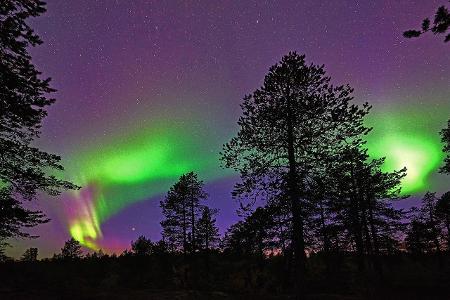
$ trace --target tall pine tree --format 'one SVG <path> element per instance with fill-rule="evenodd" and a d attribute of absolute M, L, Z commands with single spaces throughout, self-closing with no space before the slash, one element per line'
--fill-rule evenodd
<path fill-rule="evenodd" d="M 263 86 L 252 94 L 245 97 L 241 105 L 242 115 L 238 120 L 239 130 L 238 135 L 224 145 L 222 157 L 225 166 L 240 172 L 242 183 L 237 186 L 238 191 L 255 192 L 274 185 L 286 192 L 286 200 L 290 203 L 292 218 L 292 239 L 294 258 L 294 277 L 297 281 L 298 294 L 300 298 L 303 293 L 305 278 L 305 237 L 304 226 L 306 213 L 305 194 L 309 188 L 308 178 L 315 172 L 316 167 L 347 143 L 351 143 L 369 131 L 363 124 L 363 117 L 368 113 L 369 107 L 366 103 L 362 108 L 351 103 L 353 90 L 348 86 L 333 86 L 325 73 L 323 66 L 307 65 L 304 56 L 293 52 L 283 57 L 280 63 L 271 67 L 264 80 Z"/>

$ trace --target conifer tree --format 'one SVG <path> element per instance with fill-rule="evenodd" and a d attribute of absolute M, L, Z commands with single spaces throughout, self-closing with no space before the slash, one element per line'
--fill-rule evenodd
<path fill-rule="evenodd" d="M 398 237 L 403 228 L 404 211 L 393 208 L 392 201 L 400 198 L 401 186 L 401 180 L 406 174 L 406 169 L 392 172 L 382 172 L 383 159 L 370 159 L 365 148 L 350 148 L 343 152 L 339 161 L 330 171 L 335 181 L 334 196 L 329 208 L 335 216 L 334 220 L 348 235 L 348 245 L 352 245 L 356 251 L 358 259 L 358 266 L 361 271 L 364 267 L 364 257 L 370 256 L 375 266 L 379 269 L 378 258 L 381 253 L 388 253 L 397 248 Z"/>
<path fill-rule="evenodd" d="M 406 232 L 405 242 L 407 250 L 412 254 L 416 255 L 420 255 L 429 251 L 429 241 L 427 227 L 419 218 L 413 217 L 410 223 Z"/>
<path fill-rule="evenodd" d="M 131 247 L 132 250 L 135 255 L 142 256 L 147 256 L 152 254 L 153 242 L 152 244 L 151 240 L 146 238 L 146 237 L 142 235 L 140 236 L 139 236 L 137 240 L 132 242 Z"/>
<path fill-rule="evenodd" d="M 65 242 L 64 246 L 61 250 L 61 253 L 59 257 L 62 259 L 69 260 L 76 260 L 82 258 L 82 254 L 81 245 L 78 241 L 73 238 L 72 238 Z"/>
<path fill-rule="evenodd" d="M 437 216 L 440 220 L 441 221 L 446 232 L 447 247 L 447 251 L 450 251 L 450 192 L 446 192 L 439 198 L 436 209 L 437 209 Z"/>
<path fill-rule="evenodd" d="M 28 248 L 24 253 L 21 258 L 22 261 L 32 262 L 37 261 L 38 251 L 38 249 L 36 248 Z"/>
<path fill-rule="evenodd" d="M 293 276 L 297 281 L 298 295 L 303 294 L 305 278 L 305 216 L 307 212 L 305 200 L 309 185 L 308 180 L 317 167 L 346 144 L 358 139 L 370 130 L 363 125 L 363 119 L 370 107 L 365 103 L 361 108 L 351 103 L 353 90 L 348 86 L 333 86 L 325 73 L 324 66 L 306 65 L 305 56 L 292 52 L 282 58 L 281 62 L 271 67 L 264 80 L 263 86 L 252 94 L 245 97 L 241 105 L 242 115 L 238 121 L 239 133 L 224 146 L 222 157 L 225 167 L 233 168 L 240 173 L 242 182 L 236 186 L 235 195 L 252 195 L 269 187 L 285 191 L 286 199 L 290 206 L 292 218 L 292 240 L 294 259 Z"/>
<path fill-rule="evenodd" d="M 432 250 L 437 252 L 441 252 L 441 244 L 440 240 L 442 235 L 442 230 L 441 225 L 439 221 L 437 208 L 438 200 L 435 192 L 427 192 L 422 199 L 421 206 L 418 211 L 418 217 L 426 227 L 427 232 L 425 236 L 427 237 Z"/>
<path fill-rule="evenodd" d="M 198 221 L 197 226 L 197 236 L 198 242 L 197 244 L 198 248 L 207 252 L 211 249 L 213 249 L 217 246 L 219 239 L 219 231 L 216 222 L 215 216 L 218 212 L 218 210 L 214 209 L 204 206 L 202 210 L 202 214 Z"/>
<path fill-rule="evenodd" d="M 46 108 L 55 102 L 47 95 L 55 91 L 49 86 L 50 78 L 41 79 L 41 74 L 32 63 L 28 48 L 36 46 L 43 42 L 28 24 L 29 19 L 40 15 L 45 12 L 45 3 L 38 0 L 34 1 L 4 0 L 0 3 L 0 170 L 0 189 L 2 200 L 2 206 L 9 206 L 0 211 L 0 226 L 4 235 L 0 238 L 6 238 L 19 235 L 29 236 L 20 232 L 20 227 L 25 226 L 29 227 L 48 221 L 41 212 L 34 212 L 23 208 L 21 200 L 34 200 L 38 191 L 44 192 L 50 195 L 58 195 L 62 190 L 76 188 L 72 183 L 58 179 L 53 175 L 48 175 L 49 170 L 62 170 L 59 156 L 47 153 L 31 145 L 34 140 L 39 137 L 42 119 L 47 115 Z"/>
<path fill-rule="evenodd" d="M 191 172 L 181 176 L 178 182 L 172 186 L 164 200 L 159 203 L 165 218 L 161 223 L 163 230 L 164 241 L 175 249 L 180 250 L 185 254 L 189 252 L 195 252 L 198 248 L 195 242 L 197 238 L 196 226 L 202 210 L 201 201 L 207 198 L 207 194 L 203 190 L 203 182 L 198 179 L 197 174 Z"/>

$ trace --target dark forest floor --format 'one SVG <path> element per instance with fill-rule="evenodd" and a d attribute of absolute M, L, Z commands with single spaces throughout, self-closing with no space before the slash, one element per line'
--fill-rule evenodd
<path fill-rule="evenodd" d="M 264 300 L 284 300 L 293 299 L 293 296 L 271 296 L 244 294 L 240 295 L 234 294 L 228 294 L 221 292 L 178 291 L 137 290 L 125 290 L 95 291 L 85 291 L 81 292 L 76 290 L 68 291 L 64 293 L 55 293 L 51 291 L 45 290 L 13 291 L 0 290 L 0 295 L 1 299 L 13 299 L 17 300 L 28 299 L 86 299 L 131 299 L 142 300 L 146 299 L 153 300 L 230 300 L 234 299 L 239 300 L 249 300 L 253 299 Z M 308 295 L 307 300 L 355 300 L 364 299 L 363 297 L 351 296 L 329 295 Z"/>
<path fill-rule="evenodd" d="M 210 257 L 210 271 L 208 277 L 202 257 L 185 261 L 182 256 L 168 254 L 145 257 L 134 256 L 91 258 L 70 261 L 60 260 L 47 260 L 32 262 L 10 262 L 0 263 L 0 300 L 7 299 L 19 300 L 24 299 L 125 299 L 186 300 L 195 299 L 216 300 L 241 299 L 282 300 L 295 299 L 287 294 L 294 289 L 283 288 L 283 280 L 286 276 L 283 257 L 272 257 L 265 259 L 254 257 L 238 258 L 217 253 Z M 323 258 L 319 255 L 310 257 L 307 262 L 307 300 L 357 300 L 361 299 L 404 300 L 419 300 L 450 299 L 450 256 L 440 257 L 431 255 L 416 257 L 404 254 L 383 257 L 383 277 L 379 278 L 368 263 L 364 274 L 358 273 L 355 263 L 355 258 L 351 256 L 336 257 L 335 268 L 327 276 Z"/>
<path fill-rule="evenodd" d="M 249 300 L 253 299 L 264 300 L 285 300 L 294 299 L 294 297 L 287 295 L 272 296 L 268 295 L 242 294 L 229 294 L 221 292 L 183 291 L 140 290 L 128 289 L 90 290 L 85 290 L 81 291 L 74 288 L 74 289 L 57 292 L 45 289 L 23 290 L 10 290 L 0 289 L 0 299 L 12 299 L 16 300 L 29 299 L 47 299 L 51 300 L 55 299 L 78 299 L 98 299 L 102 300 L 111 299 L 160 300 L 242 300 Z M 308 295 L 305 300 L 349 300 L 372 299 L 396 300 L 443 299 L 450 299 L 450 295 L 432 295 L 425 291 L 386 291 L 376 296 L 356 296 L 342 295 L 322 294 Z"/>

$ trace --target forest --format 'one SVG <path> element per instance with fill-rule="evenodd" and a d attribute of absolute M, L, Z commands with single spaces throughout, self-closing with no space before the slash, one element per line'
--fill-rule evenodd
<path fill-rule="evenodd" d="M 366 141 L 372 130 L 365 122 L 372 109 L 371 103 L 358 104 L 353 98 L 353 88 L 349 85 L 334 85 L 324 66 L 310 63 L 305 55 L 292 51 L 283 56 L 279 62 L 269 68 L 261 86 L 243 98 L 237 132 L 223 147 L 217 164 L 238 174 L 239 179 L 231 192 L 230 201 L 238 201 L 241 220 L 233 224 L 220 236 L 216 218 L 221 212 L 213 207 L 201 175 L 193 171 L 180 174 L 158 205 L 162 214 L 161 240 L 152 240 L 143 235 L 131 242 L 128 249 L 116 254 L 106 253 L 101 249 L 86 252 L 78 239 L 70 238 L 52 258 L 39 258 L 39 248 L 28 248 L 19 259 L 9 257 L 3 252 L 12 238 L 35 238 L 25 229 L 49 222 L 44 212 L 32 210 L 25 203 L 38 200 L 42 193 L 55 196 L 84 188 L 55 176 L 54 171 L 63 171 L 60 157 L 37 148 L 33 142 L 40 137 L 42 121 L 55 100 L 47 96 L 55 91 L 32 63 L 28 48 L 43 43 L 26 21 L 45 12 L 45 3 L 38 1 L 5 0 L 0 3 L 0 246 L 0 299 L 308 299 L 447 299 L 450 294 L 450 193 L 426 192 L 418 206 L 407 209 L 399 208 L 398 203 L 411 196 L 402 191 L 402 181 L 409 172 L 407 168 L 387 172 L 384 166 L 385 158 L 370 157 Z M 450 13 L 443 5 L 437 11 L 433 24 L 425 18 L 421 30 L 405 31 L 404 38 L 418 38 L 423 33 L 448 34 Z M 450 175 L 450 119 L 437 134 L 442 142 L 443 161 L 438 172 Z M 447 34 L 444 43 L 450 40 Z"/>

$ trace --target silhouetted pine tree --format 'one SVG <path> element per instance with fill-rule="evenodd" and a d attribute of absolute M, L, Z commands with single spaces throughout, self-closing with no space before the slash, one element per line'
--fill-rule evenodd
<path fill-rule="evenodd" d="M 207 198 L 207 194 L 203 190 L 203 182 L 198 179 L 195 173 L 191 172 L 181 176 L 178 182 L 172 186 L 164 200 L 159 203 L 165 218 L 161 223 L 163 230 L 163 237 L 165 242 L 175 249 L 182 250 L 185 255 L 188 252 L 194 252 L 198 249 L 195 241 L 197 237 L 196 230 L 196 225 L 202 211 L 201 201 Z"/>
<path fill-rule="evenodd" d="M 10 205 L 4 210 L 0 210 L 0 220 L 3 234 L 0 238 L 6 238 L 16 235 L 28 236 L 20 233 L 20 226 L 30 227 L 47 221 L 41 212 L 34 212 L 23 208 L 20 200 L 31 200 L 36 198 L 37 191 L 42 191 L 50 195 L 58 195 L 62 189 L 74 189 L 74 185 L 66 181 L 60 180 L 52 175 L 47 175 L 49 170 L 62 170 L 59 156 L 47 153 L 31 146 L 32 141 L 39 137 L 42 119 L 47 115 L 45 108 L 56 100 L 47 97 L 48 94 L 55 91 L 49 86 L 50 79 L 40 79 L 40 73 L 31 62 L 31 57 L 26 49 L 43 43 L 27 23 L 29 18 L 38 16 L 45 12 L 45 2 L 39 1 L 1 0 L 0 5 L 0 154 L 1 158 L 0 169 L 0 188 L 3 199 L 7 199 L 1 206 Z"/>
<path fill-rule="evenodd" d="M 317 166 L 341 147 L 369 131 L 363 124 L 363 119 L 370 107 L 366 104 L 361 108 L 351 104 L 353 90 L 348 86 L 333 87 L 330 83 L 330 78 L 325 76 L 324 66 L 306 65 L 304 56 L 293 52 L 283 57 L 280 63 L 271 67 L 264 80 L 263 86 L 252 94 L 245 97 L 241 106 L 243 113 L 238 122 L 240 129 L 236 137 L 224 145 L 222 157 L 225 166 L 240 172 L 242 182 L 236 186 L 235 194 L 247 195 L 265 190 L 270 186 L 285 191 L 285 199 L 290 203 L 292 219 L 292 241 L 295 267 L 293 277 L 298 281 L 296 285 L 301 291 L 304 287 L 305 265 L 305 236 L 304 227 L 306 211 L 304 203 L 305 195 L 309 188 L 308 179 L 314 173 Z"/>

